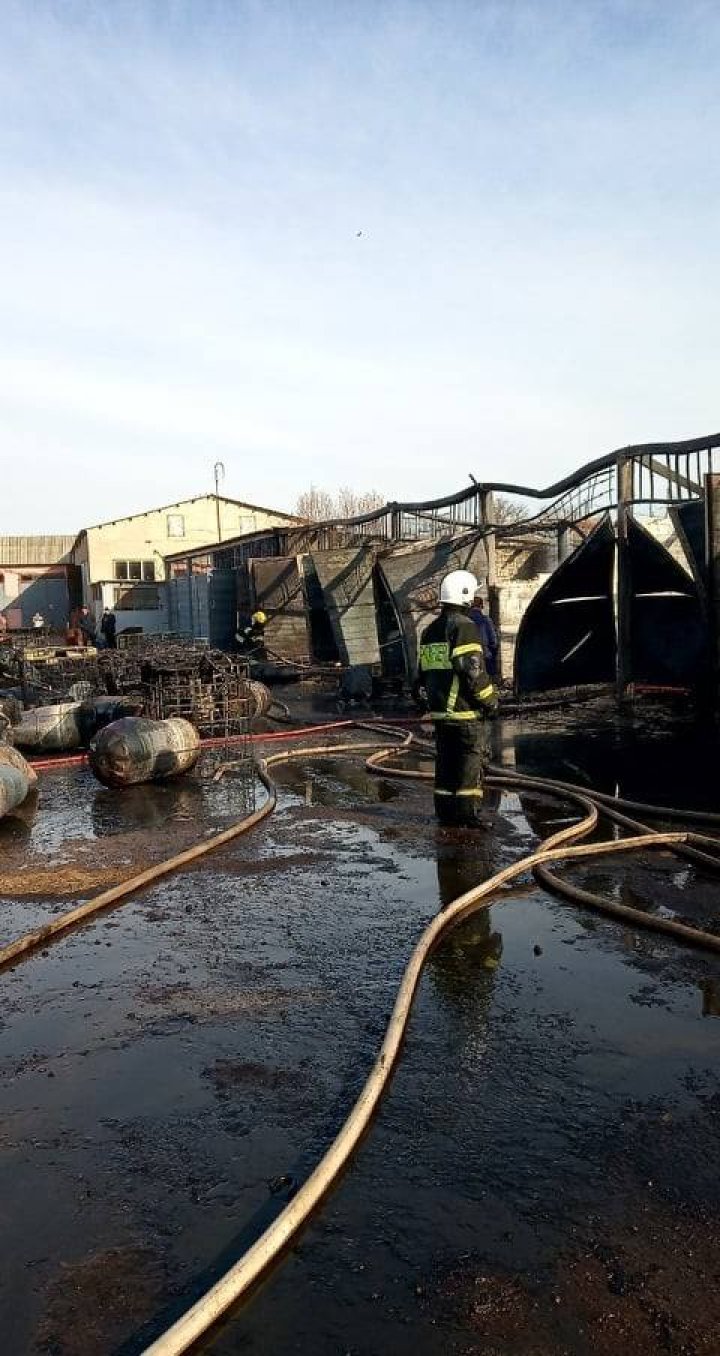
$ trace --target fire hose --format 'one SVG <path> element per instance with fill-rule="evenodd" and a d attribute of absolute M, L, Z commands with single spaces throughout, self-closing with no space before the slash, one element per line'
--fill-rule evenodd
<path fill-rule="evenodd" d="M 401 1048 L 417 987 L 426 961 L 445 934 L 473 912 L 489 907 L 498 891 L 528 871 L 548 870 L 546 864 L 653 847 L 686 848 L 690 835 L 685 832 L 654 833 L 639 824 L 640 834 L 626 839 L 582 845 L 575 845 L 595 828 L 601 815 L 591 797 L 572 788 L 559 791 L 539 778 L 526 778 L 519 774 L 493 775 L 493 783 L 544 791 L 573 801 L 586 812 L 579 822 L 547 838 L 539 849 L 457 898 L 444 911 L 433 918 L 419 938 L 404 973 L 380 1050 L 359 1096 L 339 1132 L 312 1173 L 258 1240 L 179 1320 L 145 1350 L 144 1356 L 177 1356 L 194 1344 L 230 1307 L 248 1294 L 290 1245 L 345 1168 L 368 1127 L 391 1078 Z M 681 939 L 720 952 L 720 937 L 667 919 L 641 918 L 647 927 L 658 924 Z M 627 917 L 625 909 L 588 892 L 580 892 L 596 906 L 616 916 Z M 367 760 L 368 770 L 389 772 L 380 765 L 399 750 L 395 748 L 379 750 Z M 284 761 L 287 757 L 308 757 L 308 749 L 275 755 L 267 763 Z M 427 779 L 432 774 L 394 769 L 404 777 Z M 577 889 L 553 877 L 553 886 L 569 894 Z M 720 860 L 708 855 L 708 862 L 720 870 Z M 634 922 L 641 911 L 630 910 Z"/>
<path fill-rule="evenodd" d="M 174 1356 L 187 1350 L 234 1304 L 247 1295 L 285 1251 L 339 1177 L 367 1129 L 390 1080 L 399 1055 L 418 984 L 426 962 L 445 934 L 474 912 L 489 907 L 500 890 L 531 871 L 557 893 L 616 918 L 672 935 L 678 940 L 720 954 L 720 936 L 671 919 L 649 915 L 578 888 L 550 871 L 550 864 L 654 848 L 667 848 L 708 868 L 720 871 L 720 841 L 685 830 L 655 832 L 624 814 L 626 808 L 640 809 L 650 816 L 654 808 L 611 798 L 561 782 L 493 768 L 488 780 L 491 784 L 558 797 L 583 810 L 583 818 L 545 839 L 536 850 L 464 893 L 430 921 L 417 942 L 404 973 L 382 1043 L 367 1079 L 349 1115 L 318 1164 L 287 1205 L 251 1247 L 181 1318 L 147 1348 L 144 1356 Z M 258 774 L 269 796 L 261 807 L 235 825 L 99 895 L 0 950 L 0 968 L 12 964 L 96 914 L 251 829 L 272 812 L 277 802 L 277 789 L 268 772 L 271 767 L 299 758 L 330 757 L 374 751 L 365 761 L 369 771 L 382 775 L 427 781 L 433 776 L 427 771 L 386 767 L 390 758 L 409 749 L 427 757 L 433 748 L 407 735 L 402 745 L 387 745 L 387 736 L 405 733 L 384 728 L 385 741 L 307 746 L 272 754 L 258 766 Z M 580 843 L 597 827 L 601 814 L 633 832 L 630 837 L 608 841 Z M 685 818 L 684 810 L 662 810 L 662 817 Z M 691 817 L 720 822 L 720 816 L 695 812 Z"/>

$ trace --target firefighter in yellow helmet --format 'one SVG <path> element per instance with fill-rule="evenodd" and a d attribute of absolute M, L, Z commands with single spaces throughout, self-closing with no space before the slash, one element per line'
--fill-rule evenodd
<path fill-rule="evenodd" d="M 484 720 L 497 712 L 497 692 L 487 673 L 480 634 L 469 614 L 478 587 L 476 577 L 468 571 L 458 570 L 449 573 L 442 581 L 440 593 L 441 613 L 421 634 L 418 679 L 425 691 L 436 734 L 435 809 L 438 820 L 445 825 L 471 826 L 479 822 L 483 802 Z"/>
<path fill-rule="evenodd" d="M 240 649 L 248 658 L 261 659 L 265 657 L 264 642 L 264 631 L 268 618 L 264 611 L 257 609 L 253 613 L 249 622 L 240 628 L 236 634 L 236 640 Z"/>

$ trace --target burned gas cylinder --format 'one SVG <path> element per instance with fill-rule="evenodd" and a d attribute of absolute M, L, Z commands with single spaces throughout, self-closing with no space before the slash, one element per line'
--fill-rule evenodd
<path fill-rule="evenodd" d="M 101 729 L 123 718 L 142 715 L 144 708 L 144 698 L 130 694 L 121 696 L 95 696 L 82 701 L 79 717 L 80 728 L 84 743 L 88 743 Z"/>
<path fill-rule="evenodd" d="M 98 779 L 107 786 L 122 787 L 154 780 L 165 780 L 182 775 L 193 768 L 200 756 L 200 737 L 193 725 L 185 719 L 177 717 L 156 721 L 141 717 L 128 717 L 116 721 L 99 732 L 90 744 L 89 753 L 90 766 Z"/>
<path fill-rule="evenodd" d="M 16 725 L 21 721 L 23 708 L 21 700 L 17 697 L 11 694 L 0 693 L 0 725 L 8 728 Z"/>
<path fill-rule="evenodd" d="M 13 740 L 18 747 L 31 749 L 56 751 L 78 749 L 83 742 L 80 718 L 81 704 L 74 702 L 42 707 L 24 711 L 21 720 L 13 729 Z"/>
<path fill-rule="evenodd" d="M 142 710 L 142 698 L 105 696 L 91 698 L 81 702 L 70 702 L 57 705 L 40 707 L 23 712 L 19 723 L 13 727 L 12 738 L 19 747 L 49 751 L 69 751 L 85 747 L 100 728 L 122 717 L 134 715 Z"/>
<path fill-rule="evenodd" d="M 0 743 L 0 818 L 12 812 L 24 802 L 29 792 L 37 783 L 37 774 L 18 751 L 6 743 Z"/>
<path fill-rule="evenodd" d="M 247 680 L 247 687 L 254 705 L 251 718 L 265 715 L 269 709 L 272 703 L 272 695 L 269 689 L 262 683 L 256 680 Z"/>
<path fill-rule="evenodd" d="M 7 743 L 0 741 L 0 765 L 6 765 L 11 766 L 20 771 L 26 778 L 31 789 L 37 785 L 38 779 L 37 772 L 18 750 Z"/>

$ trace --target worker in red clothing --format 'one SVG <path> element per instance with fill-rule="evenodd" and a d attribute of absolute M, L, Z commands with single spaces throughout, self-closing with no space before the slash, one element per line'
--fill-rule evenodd
<path fill-rule="evenodd" d="M 479 823 L 483 799 L 484 740 L 483 721 L 497 712 L 497 693 L 488 675 L 480 633 L 468 614 L 477 590 L 477 580 L 469 571 L 459 570 L 448 574 L 442 582 L 440 593 L 441 613 L 421 634 L 418 681 L 424 689 L 436 734 L 435 811 L 440 822 L 447 825 L 473 826 Z"/>

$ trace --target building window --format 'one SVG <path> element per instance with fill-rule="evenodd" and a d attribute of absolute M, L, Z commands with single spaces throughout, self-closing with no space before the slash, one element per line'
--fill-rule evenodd
<path fill-rule="evenodd" d="M 145 585 L 123 586 L 114 587 L 114 611 L 154 611 L 160 609 L 159 590 L 155 587 Z"/>
<path fill-rule="evenodd" d="M 156 568 L 154 560 L 132 560 L 115 560 L 114 565 L 114 580 L 152 583 L 156 581 Z"/>
<path fill-rule="evenodd" d="M 185 519 L 183 514 L 169 514 L 167 517 L 167 537 L 184 538 L 185 534 Z"/>

